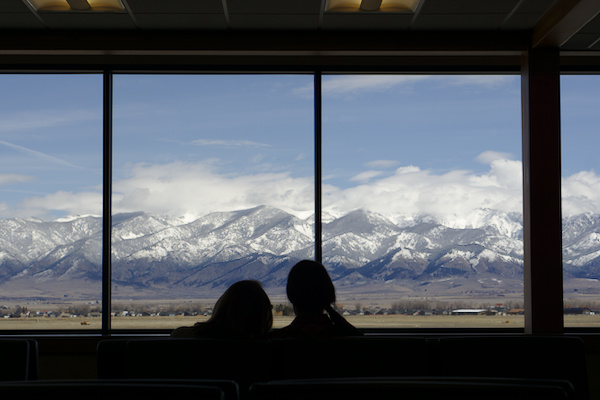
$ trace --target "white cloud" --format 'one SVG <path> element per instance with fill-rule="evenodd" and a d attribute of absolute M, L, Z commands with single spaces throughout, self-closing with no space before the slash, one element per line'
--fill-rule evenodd
<path fill-rule="evenodd" d="M 113 212 L 145 211 L 152 213 L 169 213 L 177 216 L 186 215 L 200 216 L 213 211 L 227 211 L 248 208 L 264 204 L 275 206 L 300 216 L 307 216 L 313 213 L 314 194 L 312 177 L 294 178 L 288 173 L 272 173 L 223 175 L 218 173 L 214 163 L 186 163 L 178 162 L 167 164 L 131 164 L 126 177 L 113 182 Z M 325 204 L 344 212 L 361 207 L 387 214 L 400 214 L 431 213 L 435 215 L 460 214 L 481 207 L 498 208 L 517 212 L 520 205 L 520 162 L 500 159 L 492 162 L 488 173 L 477 175 L 464 171 L 454 171 L 440 175 L 412 166 L 399 167 L 392 176 L 376 179 L 381 171 L 367 171 L 356 176 L 355 180 L 367 183 L 344 190 L 328 185 L 323 187 Z M 101 212 L 101 194 L 88 192 L 80 193 L 58 192 L 47 196 L 27 198 L 19 206 L 20 212 L 32 216 L 47 215 L 49 210 L 59 210 L 72 214 L 97 214 Z"/>
<path fill-rule="evenodd" d="M 29 182 L 34 180 L 35 179 L 31 176 L 18 174 L 0 174 L 0 185 L 2 185 L 23 182 Z"/>
<path fill-rule="evenodd" d="M 567 177 L 563 177 L 562 182 L 562 195 L 563 199 L 562 206 L 562 210 L 563 216 L 568 216 L 575 215 L 586 212 L 600 213 L 600 177 L 593 171 L 582 171 Z"/>
<path fill-rule="evenodd" d="M 167 164 L 135 164 L 130 166 L 126 177 L 113 182 L 113 212 L 145 211 L 151 213 L 166 213 L 178 216 L 196 217 L 215 211 L 227 211 L 243 209 L 265 204 L 277 207 L 303 218 L 312 214 L 314 205 L 313 177 L 292 177 L 290 173 L 220 174 L 215 163 L 189 163 L 178 162 Z M 483 208 L 512 212 L 522 212 L 522 162 L 494 156 L 491 152 L 479 156 L 480 161 L 487 160 L 489 168 L 483 173 L 461 170 L 439 174 L 413 166 L 401 166 L 392 175 L 382 177 L 378 171 L 367 171 L 354 177 L 363 183 L 345 190 L 328 184 L 323 184 L 323 198 L 325 210 L 337 214 L 360 208 L 366 208 L 398 219 L 421 214 L 429 214 L 447 221 L 464 219 Z M 16 216 L 49 216 L 54 209 L 69 214 L 101 214 L 101 191 L 97 190 L 78 193 L 58 192 L 45 196 L 26 198 L 15 211 L 4 204 L 0 205 L 0 214 L 5 217 Z M 583 171 L 563 179 L 563 212 L 565 216 L 589 211 L 600 213 L 600 177 L 594 171 Z"/>
<path fill-rule="evenodd" d="M 394 160 L 374 160 L 365 164 L 367 167 L 377 169 L 385 169 L 393 167 L 398 165 L 399 163 L 398 161 Z"/>
<path fill-rule="evenodd" d="M 485 174 L 477 174 L 467 171 L 457 170 L 442 174 L 438 174 L 412 166 L 398 168 L 394 175 L 377 180 L 370 183 L 342 190 L 329 187 L 324 194 L 325 207 L 336 213 L 359 208 L 366 208 L 390 216 L 412 216 L 420 214 L 430 214 L 441 219 L 464 218 L 482 207 L 510 212 L 522 212 L 522 193 L 521 162 L 504 159 L 496 159 L 490 163 L 490 169 Z"/>
<path fill-rule="evenodd" d="M 232 147 L 271 147 L 271 145 L 252 141 L 244 140 L 230 140 L 208 139 L 198 139 L 193 141 L 193 144 L 203 146 L 209 146 Z"/>
<path fill-rule="evenodd" d="M 102 114 L 82 109 L 76 110 L 70 110 L 67 114 L 63 108 L 56 110 L 41 110 L 29 111 L 0 115 L 0 132 L 12 132 L 30 130 L 44 129 L 58 126 L 62 126 L 80 122 L 82 121 L 99 120 L 102 118 Z"/>
<path fill-rule="evenodd" d="M 450 79 L 446 77 L 445 81 L 450 85 L 460 86 L 471 85 L 475 86 L 492 87 L 496 87 L 505 85 L 515 80 L 521 79 L 518 75 L 452 75 Z"/>
<path fill-rule="evenodd" d="M 349 179 L 352 181 L 362 182 L 366 182 L 376 177 L 381 175 L 383 173 L 380 171 L 369 170 L 371 171 L 366 171 L 358 174 L 351 178 Z"/>
<path fill-rule="evenodd" d="M 518 78 L 517 76 L 505 75 L 410 75 L 347 75 L 327 76 L 323 78 L 322 87 L 322 92 L 324 96 L 336 96 L 353 93 L 364 92 L 385 91 L 399 86 L 412 84 L 422 81 L 434 81 L 438 82 L 442 85 L 463 86 L 469 85 L 474 86 L 492 88 L 504 85 Z M 313 96 L 313 85 L 311 84 L 293 90 L 293 94 L 301 96 Z"/>
<path fill-rule="evenodd" d="M 287 211 L 304 215 L 314 209 L 313 178 L 293 178 L 287 173 L 265 173 L 250 175 L 219 175 L 211 165 L 203 163 L 184 163 L 178 162 L 164 165 L 155 165 L 137 164 L 132 166 L 127 178 L 113 183 L 113 208 L 114 212 L 144 211 L 177 215 L 192 214 L 199 216 L 214 211 L 227 211 L 243 209 L 265 204 L 281 208 Z"/>
<path fill-rule="evenodd" d="M 493 162 L 494 161 L 502 159 L 510 159 L 512 158 L 510 154 L 509 153 L 492 151 L 485 151 L 478 155 L 476 158 L 477 161 L 483 164 L 489 164 Z"/>
<path fill-rule="evenodd" d="M 337 76 L 330 76 L 324 77 L 322 84 L 322 93 L 325 95 L 330 95 L 334 96 L 362 91 L 383 91 L 399 85 L 427 79 L 427 76 L 417 75 L 341 75 Z M 313 85 L 310 84 L 293 90 L 293 94 L 301 96 L 313 96 Z"/>
<path fill-rule="evenodd" d="M 423 80 L 428 78 L 426 76 L 418 75 L 361 75 L 343 76 L 344 75 L 324 79 L 322 86 L 322 90 L 325 95 L 335 95 L 355 92 L 367 90 L 370 91 L 384 91 L 396 86 Z"/>
<path fill-rule="evenodd" d="M 5 217 L 10 217 L 14 216 L 13 211 L 10 207 L 6 202 L 0 202 L 0 216 Z"/>
<path fill-rule="evenodd" d="M 46 217 L 50 215 L 52 211 L 61 211 L 68 215 L 102 215 L 102 192 L 83 192 L 75 193 L 63 191 L 59 191 L 42 197 L 30 197 L 23 200 L 18 206 L 18 210 L 12 210 L 11 214 L 23 217 Z"/>

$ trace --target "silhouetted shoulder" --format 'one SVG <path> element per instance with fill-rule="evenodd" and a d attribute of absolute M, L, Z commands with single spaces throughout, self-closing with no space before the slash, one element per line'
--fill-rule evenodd
<path fill-rule="evenodd" d="M 194 337 L 193 333 L 194 329 L 193 327 L 180 327 L 171 332 L 170 336 L 174 338 L 189 338 Z"/>
<path fill-rule="evenodd" d="M 347 336 L 361 336 L 362 332 L 349 324 L 336 324 L 325 314 L 318 316 L 298 316 L 293 320 L 291 324 L 275 331 L 271 332 L 270 338 L 331 338 Z"/>

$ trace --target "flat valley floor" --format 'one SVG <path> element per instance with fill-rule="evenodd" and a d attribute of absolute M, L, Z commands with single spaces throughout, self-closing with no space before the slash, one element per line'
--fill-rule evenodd
<path fill-rule="evenodd" d="M 392 328 L 406 329 L 415 328 L 419 329 L 438 328 L 523 328 L 525 318 L 521 315 L 488 316 L 482 315 L 439 315 L 435 316 L 427 315 L 422 316 L 406 315 L 357 315 L 347 317 L 348 321 L 358 328 Z M 33 317 L 23 318 L 0 318 L 0 330 L 101 330 L 101 317 Z M 153 330 L 168 329 L 173 329 L 180 326 L 190 326 L 197 322 L 206 320 L 207 317 L 170 316 L 158 317 L 113 317 L 111 321 L 112 329 L 149 329 Z M 579 328 L 600 328 L 600 315 L 565 315 L 565 326 Z M 293 317 L 275 317 L 274 324 L 275 328 L 286 326 L 292 321 Z"/>

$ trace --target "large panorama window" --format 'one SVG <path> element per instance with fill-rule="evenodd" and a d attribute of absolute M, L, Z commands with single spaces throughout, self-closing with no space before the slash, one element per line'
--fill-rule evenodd
<path fill-rule="evenodd" d="M 600 252 L 600 165 L 596 143 L 600 134 L 600 116 L 598 108 L 600 101 L 600 75 L 565 75 L 561 77 L 562 181 L 563 249 L 565 327 L 582 327 L 597 326 L 600 321 L 600 265 L 598 257 Z"/>
<path fill-rule="evenodd" d="M 87 329 L 89 325 L 82 325 L 83 319 L 70 318 L 71 315 L 94 315 L 92 327 L 99 328 L 101 307 L 102 183 L 102 75 L 47 75 L 29 74 L 25 75 L 0 75 L 0 275 L 0 329 Z"/>
<path fill-rule="evenodd" d="M 411 328 L 442 327 L 512 328 L 523 326 L 523 271 L 520 77 L 512 75 L 322 75 L 320 99 L 321 142 L 315 142 L 315 75 L 264 74 L 117 74 L 113 75 L 112 163 L 112 275 L 102 277 L 102 75 L 1 75 L 2 108 L 0 189 L 4 195 L 0 206 L 3 228 L 0 271 L 3 309 L 0 329 L 101 329 L 101 279 L 111 281 L 112 329 L 169 329 L 207 318 L 216 299 L 230 284 L 243 278 L 261 281 L 275 305 L 275 326 L 285 326 L 293 317 L 285 296 L 286 273 L 297 260 L 315 257 L 315 182 L 322 182 L 322 258 L 337 287 L 339 310 L 358 327 Z M 315 154 L 322 153 L 322 171 L 315 171 Z"/>
<path fill-rule="evenodd" d="M 323 77 L 322 91 L 323 95 L 323 258 L 335 279 L 342 304 L 357 326 L 432 327 L 523 327 L 523 285 L 521 125 L 520 112 L 520 80 L 519 76 L 411 75 L 329 75 Z"/>
<path fill-rule="evenodd" d="M 297 94 L 297 90 L 313 84 L 313 75 L 116 75 L 114 79 L 114 108 L 112 269 L 114 328 L 172 328 L 206 318 L 216 300 L 232 283 L 244 279 L 260 280 L 275 303 L 285 304 L 284 290 L 287 274 L 296 259 L 314 258 L 314 132 L 312 95 Z M 161 318 L 125 318 L 139 314 Z"/>

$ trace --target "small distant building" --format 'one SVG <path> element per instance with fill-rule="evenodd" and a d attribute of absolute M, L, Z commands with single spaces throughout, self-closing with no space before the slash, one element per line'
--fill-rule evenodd
<path fill-rule="evenodd" d="M 515 308 L 507 311 L 507 314 L 512 315 L 524 315 L 524 309 L 520 308 Z"/>
<path fill-rule="evenodd" d="M 592 315 L 593 313 L 591 309 L 586 307 L 580 307 L 576 308 L 565 308 L 562 312 L 566 315 Z"/>
<path fill-rule="evenodd" d="M 455 309 L 457 310 L 452 310 L 451 314 L 454 315 L 480 315 L 484 314 L 489 310 L 485 309 Z"/>

